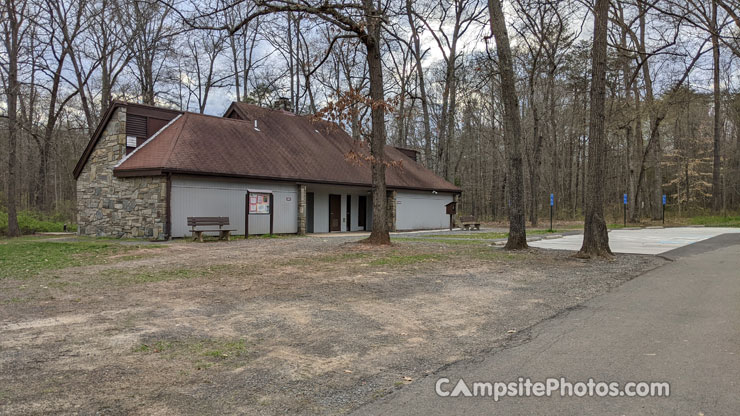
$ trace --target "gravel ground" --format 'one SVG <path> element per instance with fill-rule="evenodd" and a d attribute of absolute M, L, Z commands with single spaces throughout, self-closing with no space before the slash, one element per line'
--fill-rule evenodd
<path fill-rule="evenodd" d="M 534 249 L 512 254 L 486 244 L 466 245 L 404 241 L 385 248 L 366 247 L 348 238 L 309 237 L 247 240 L 201 244 L 180 242 L 111 258 L 107 264 L 58 270 L 25 280 L 0 279 L 0 413 L 5 414 L 342 414 L 416 380 L 452 362 L 505 346 L 511 334 L 569 309 L 665 262 L 652 256 L 619 255 L 612 261 L 581 261 L 563 252 Z"/>

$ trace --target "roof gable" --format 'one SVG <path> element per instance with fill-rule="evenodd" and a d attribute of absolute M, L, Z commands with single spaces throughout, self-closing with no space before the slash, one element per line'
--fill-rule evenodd
<path fill-rule="evenodd" d="M 78 161 L 73 171 L 74 179 L 78 178 L 106 128 L 117 108 L 127 108 L 127 114 L 134 114 L 144 116 L 150 116 L 155 118 L 169 121 L 181 113 L 180 111 L 134 103 L 130 103 L 114 100 L 110 104 L 104 113 L 99 123 L 91 137 L 81 157 Z"/>

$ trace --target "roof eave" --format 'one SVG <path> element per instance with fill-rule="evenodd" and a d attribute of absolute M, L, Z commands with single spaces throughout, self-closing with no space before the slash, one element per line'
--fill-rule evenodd
<path fill-rule="evenodd" d="M 165 173 L 163 169 L 159 168 L 151 168 L 129 169 L 124 169 L 114 168 L 113 173 L 114 177 L 118 177 L 122 178 L 129 177 L 160 176 Z"/>
<path fill-rule="evenodd" d="M 153 176 L 160 176 L 168 173 L 173 174 L 213 177 L 238 178 L 243 179 L 268 180 L 284 182 L 306 183 L 317 184 L 325 184 L 343 186 L 370 187 L 373 185 L 366 183 L 360 183 L 320 180 L 315 180 L 302 178 L 286 177 L 277 177 L 253 175 L 227 174 L 216 172 L 209 172 L 195 171 L 184 169 L 162 168 L 152 168 L 124 169 L 116 168 L 114 171 L 114 177 L 130 177 Z M 442 192 L 457 193 L 458 194 L 462 192 L 459 188 L 440 188 L 424 187 L 402 186 L 392 186 L 388 185 L 386 189 L 394 190 L 433 191 Z"/>

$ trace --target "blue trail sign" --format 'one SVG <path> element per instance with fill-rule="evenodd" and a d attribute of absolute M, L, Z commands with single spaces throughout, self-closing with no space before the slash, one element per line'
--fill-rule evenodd
<path fill-rule="evenodd" d="M 552 192 L 550 195 L 550 206 L 554 206 L 554 195 Z"/>
<path fill-rule="evenodd" d="M 625 193 L 623 196 L 623 202 L 625 206 L 628 202 L 628 195 Z"/>

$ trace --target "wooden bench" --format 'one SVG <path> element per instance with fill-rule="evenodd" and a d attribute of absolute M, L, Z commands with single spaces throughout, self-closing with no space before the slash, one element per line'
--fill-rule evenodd
<path fill-rule="evenodd" d="M 472 216 L 464 216 L 460 217 L 461 228 L 465 230 L 475 229 L 476 230 L 480 230 L 480 221 L 479 221 Z"/>
<path fill-rule="evenodd" d="M 224 229 L 223 226 L 229 226 L 229 217 L 187 217 L 188 226 L 190 227 L 194 242 L 196 240 L 203 242 L 203 232 L 219 232 L 219 239 L 228 241 L 230 237 L 230 233 L 235 230 L 231 229 Z M 212 226 L 215 228 L 209 229 L 196 229 L 196 227 L 202 227 L 205 226 Z M 220 227 L 217 229 L 214 227 L 216 226 Z"/>

